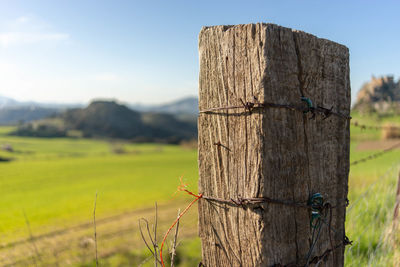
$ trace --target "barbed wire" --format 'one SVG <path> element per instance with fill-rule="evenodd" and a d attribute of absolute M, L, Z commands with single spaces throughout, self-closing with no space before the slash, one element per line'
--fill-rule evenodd
<path fill-rule="evenodd" d="M 309 207 L 306 202 L 291 202 L 274 199 L 269 198 L 265 197 L 259 198 L 243 198 L 239 197 L 236 199 L 231 198 L 229 199 L 225 199 L 207 196 L 202 195 L 202 198 L 209 201 L 221 203 L 230 205 L 235 206 L 239 206 L 244 207 L 250 205 L 260 204 L 263 203 L 278 204 L 285 205 L 293 207 L 306 208 L 308 209 Z"/>
<path fill-rule="evenodd" d="M 170 231 L 179 220 L 190 208 L 194 203 L 201 199 L 208 201 L 221 203 L 244 208 L 249 205 L 254 205 L 264 203 L 284 205 L 297 208 L 304 208 L 311 211 L 310 223 L 310 227 L 313 228 L 312 241 L 309 251 L 307 254 L 306 263 L 305 267 L 309 266 L 309 264 L 318 263 L 323 259 L 325 259 L 338 248 L 350 244 L 352 244 L 346 236 L 341 244 L 334 246 L 331 235 L 332 231 L 337 232 L 331 227 L 332 215 L 332 209 L 339 207 L 347 207 L 349 204 L 347 197 L 343 203 L 339 203 L 335 206 L 332 206 L 329 202 L 324 200 L 323 196 L 319 193 L 315 193 L 309 197 L 307 201 L 299 202 L 282 200 L 265 197 L 256 197 L 242 198 L 242 197 L 226 199 L 222 198 L 207 196 L 201 193 L 199 194 L 195 194 L 187 189 L 187 184 L 183 184 L 181 176 L 180 180 L 180 184 L 178 187 L 178 191 L 185 192 L 195 198 L 190 203 L 174 222 L 167 231 L 163 239 L 160 249 L 160 258 L 162 266 L 164 267 L 163 254 L 162 252 L 164 243 Z M 330 243 L 330 247 L 322 255 L 311 257 L 314 248 L 319 239 L 323 223 L 328 225 L 328 231 Z M 326 223 L 326 219 L 329 214 L 329 222 Z M 297 265 L 286 265 L 289 266 L 299 266 Z M 277 266 L 284 266 L 279 264 Z"/>
<path fill-rule="evenodd" d="M 216 202 L 239 207 L 244 207 L 264 203 L 285 205 L 297 208 L 304 208 L 312 211 L 310 225 L 314 228 L 313 232 L 311 245 L 308 254 L 307 252 L 306 266 L 313 264 L 319 265 L 323 260 L 327 260 L 328 256 L 334 253 L 335 250 L 353 243 L 344 235 L 343 242 L 334 246 L 331 238 L 331 231 L 336 231 L 332 229 L 330 224 L 325 221 L 328 217 L 329 212 L 329 222 L 332 218 L 332 208 L 339 207 L 348 207 L 349 204 L 348 199 L 334 207 L 328 203 L 323 203 L 319 206 L 313 206 L 308 202 L 300 202 L 288 201 L 263 197 L 255 197 L 243 198 L 241 197 L 226 199 L 208 196 L 201 194 L 197 195 L 185 189 L 181 189 L 196 198 L 189 206 L 199 199 L 203 199 L 207 201 Z M 234 115 L 234 113 L 220 113 L 220 111 L 237 110 L 243 109 L 244 111 L 237 115 L 243 115 L 243 113 L 251 115 L 253 112 L 269 108 L 293 110 L 304 114 L 311 113 L 311 120 L 317 115 L 321 115 L 324 120 L 331 116 L 335 116 L 347 120 L 351 120 L 351 116 L 335 111 L 333 111 L 333 106 L 329 108 L 318 106 L 314 106 L 309 98 L 301 97 L 301 101 L 305 102 L 308 106 L 291 104 L 280 104 L 268 102 L 262 102 L 261 104 L 255 96 L 254 101 L 246 102 L 239 98 L 241 104 L 228 106 L 215 107 L 202 110 L 198 113 L 203 114 L 230 115 Z M 321 230 L 323 223 L 327 224 L 329 233 L 330 245 L 321 255 L 312 257 L 313 250 L 320 236 Z M 396 148 L 400 147 L 400 142 L 392 146 L 379 152 L 358 160 L 352 161 L 349 165 L 353 166 L 379 157 L 391 151 Z M 398 126 L 374 126 L 362 124 L 356 122 L 350 122 L 352 126 L 364 129 L 372 129 L 376 130 L 389 129 L 400 129 Z M 313 227 L 314 216 L 318 216 L 317 220 L 316 227 Z M 283 265 L 278 264 L 274 266 L 300 266 L 295 264 Z M 223 146 L 219 141 L 213 145 Z"/>
<path fill-rule="evenodd" d="M 333 206 L 328 202 L 324 201 L 322 195 L 318 193 L 316 193 L 311 196 L 307 202 L 300 202 L 284 201 L 265 197 L 259 198 L 251 198 L 225 199 L 205 196 L 202 194 L 198 195 L 203 199 L 231 205 L 243 207 L 247 205 L 251 205 L 263 203 L 278 204 L 299 208 L 305 208 L 311 210 L 310 228 L 313 228 L 312 235 L 312 243 L 307 254 L 305 267 L 307 267 L 311 264 L 319 264 L 322 260 L 326 260 L 330 254 L 334 254 L 334 251 L 339 248 L 344 247 L 348 245 L 352 245 L 352 243 L 347 236 L 344 236 L 343 242 L 341 244 L 334 246 L 332 241 L 331 232 L 337 232 L 331 227 L 332 213 L 332 209 L 342 206 L 344 207 L 348 207 L 349 201 L 346 197 L 344 204 Z M 330 243 L 330 248 L 326 249 L 324 253 L 318 256 L 311 257 L 313 251 L 320 237 L 323 223 L 327 224 Z M 277 264 L 273 266 L 290 267 L 303 267 L 303 265 L 293 264 L 285 265 Z M 329 223 L 325 222 L 329 214 Z M 197 196 L 192 194 L 190 195 Z"/>
<path fill-rule="evenodd" d="M 245 102 L 240 97 L 241 104 L 228 106 L 217 107 L 201 110 L 198 112 L 201 114 L 221 114 L 217 111 L 223 111 L 239 109 L 244 109 L 244 113 L 252 114 L 253 111 L 271 108 L 286 109 L 301 112 L 305 114 L 309 112 L 312 114 L 312 118 L 314 118 L 316 114 L 322 115 L 324 120 L 332 115 L 348 120 L 352 117 L 338 112 L 333 111 L 333 105 L 331 108 L 327 108 L 320 106 L 313 106 L 311 99 L 305 97 L 301 97 L 301 101 L 306 102 L 307 106 L 296 105 L 292 104 L 280 104 L 268 102 L 259 102 L 257 98 L 253 96 L 254 101 Z"/>
<path fill-rule="evenodd" d="M 400 127 L 398 126 L 392 125 L 394 126 L 387 125 L 381 126 L 383 125 L 375 125 L 377 126 L 361 124 L 356 121 L 352 121 L 351 124 L 352 126 L 360 128 L 363 130 L 369 129 L 372 130 L 381 130 L 385 129 L 392 130 L 392 129 L 396 130 L 400 130 Z"/>
<path fill-rule="evenodd" d="M 326 249 L 324 253 L 319 256 L 316 256 L 311 259 L 308 263 L 309 264 L 315 264 L 317 267 L 321 261 L 326 261 L 329 255 L 333 253 L 334 253 L 334 251 L 342 247 L 346 247 L 348 245 L 352 245 L 353 241 L 350 241 L 348 237 L 346 236 L 345 235 L 342 243 L 330 248 Z"/>
<path fill-rule="evenodd" d="M 354 161 L 350 163 L 350 166 L 352 166 L 368 161 L 379 157 L 399 147 L 400 147 L 400 142 L 392 146 L 379 152 L 375 153 L 361 159 L 357 160 Z"/>
<path fill-rule="evenodd" d="M 284 205 L 299 208 L 311 209 L 310 204 L 307 202 L 299 202 L 287 201 L 265 197 L 261 197 L 255 198 L 256 197 L 249 198 L 245 198 L 239 197 L 235 199 L 231 198 L 229 199 L 225 199 L 213 197 L 202 195 L 201 198 L 209 201 L 221 203 L 230 205 L 243 207 L 253 205 L 264 203 Z M 342 204 L 338 204 L 334 206 L 332 206 L 332 208 L 343 207 L 347 207 L 349 204 L 349 200 L 345 199 Z"/>
<path fill-rule="evenodd" d="M 253 96 L 254 101 L 250 101 L 246 102 L 239 98 L 241 103 L 237 105 L 225 106 L 210 108 L 198 111 L 201 114 L 219 114 L 218 111 L 225 111 L 229 110 L 242 109 L 249 114 L 256 110 L 272 108 L 293 110 L 305 113 L 311 112 L 313 114 L 312 117 L 313 119 L 317 113 L 322 115 L 325 119 L 332 115 L 346 119 L 350 120 L 353 118 L 349 115 L 346 115 L 339 112 L 333 111 L 333 106 L 330 108 L 319 106 L 314 106 L 312 100 L 303 96 L 299 99 L 307 104 L 307 106 L 303 106 L 291 104 L 280 104 L 269 102 L 259 102 L 257 98 Z M 352 126 L 360 128 L 364 130 L 367 129 L 377 130 L 388 129 L 393 129 L 400 130 L 400 126 L 392 125 L 370 125 L 359 123 L 358 121 L 350 122 Z"/>
<path fill-rule="evenodd" d="M 358 202 L 366 196 L 369 192 L 377 183 L 382 181 L 384 179 L 388 178 L 393 171 L 400 166 L 400 162 L 398 162 L 393 164 L 392 165 L 392 166 L 388 168 L 385 172 L 385 173 L 380 176 L 371 184 L 368 187 L 365 191 L 354 200 L 352 200 L 352 204 L 348 207 L 347 213 L 351 212 L 351 211 Z"/>

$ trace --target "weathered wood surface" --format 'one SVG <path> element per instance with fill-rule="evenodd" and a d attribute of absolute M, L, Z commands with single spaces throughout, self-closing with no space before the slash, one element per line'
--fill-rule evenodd
<path fill-rule="evenodd" d="M 227 199 L 242 197 L 263 197 L 300 202 L 306 201 L 312 193 L 320 192 L 333 206 L 343 204 L 347 196 L 349 164 L 349 120 L 333 116 L 324 120 L 319 116 L 310 120 L 311 115 L 287 109 L 269 109 L 257 112 L 240 114 L 243 110 L 220 111 L 216 114 L 199 114 L 199 192 L 209 196 Z M 247 25 L 204 27 L 201 31 L 199 38 L 200 70 L 199 85 L 199 110 L 223 106 L 240 105 L 240 100 L 253 101 L 254 95 L 261 102 L 265 101 L 282 104 L 301 104 L 301 95 L 311 98 L 314 103 L 348 115 L 350 111 L 349 52 L 345 46 L 301 32 L 271 24 L 249 24 Z M 199 233 L 202 243 L 202 257 L 204 266 L 266 266 L 294 264 L 304 265 L 311 243 L 310 214 L 308 210 L 273 204 L 261 204 L 248 208 L 235 207 L 199 199 Z M 332 227 L 336 230 L 332 234 L 333 244 L 341 244 L 344 234 L 345 207 L 333 209 Z M 312 256 L 321 255 L 330 245 L 327 227 L 324 226 Z M 342 266 L 344 261 L 344 248 L 340 248 L 319 266 Z M 220 141 L 222 146 L 214 145 Z"/>

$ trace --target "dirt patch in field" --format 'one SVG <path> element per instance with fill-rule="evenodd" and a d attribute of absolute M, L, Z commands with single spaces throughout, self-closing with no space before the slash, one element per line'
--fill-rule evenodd
<path fill-rule="evenodd" d="M 392 139 L 388 140 L 384 140 L 370 141 L 366 141 L 362 142 L 357 145 L 356 150 L 360 151 L 373 150 L 382 150 L 387 149 L 395 145 L 400 143 L 400 139 Z M 399 149 L 400 149 L 400 148 L 396 148 Z"/>

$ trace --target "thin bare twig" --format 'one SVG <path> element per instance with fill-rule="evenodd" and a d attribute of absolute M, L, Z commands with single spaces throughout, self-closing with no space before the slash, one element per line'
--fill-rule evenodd
<path fill-rule="evenodd" d="M 23 209 L 23 214 L 25 219 L 26 225 L 29 233 L 30 239 L 30 241 L 34 249 L 36 256 L 37 259 L 41 262 L 42 262 L 41 259 L 38 249 L 34 241 L 34 237 L 32 233 L 29 220 L 24 210 Z"/>
<path fill-rule="evenodd" d="M 157 202 L 155 202 L 155 216 L 154 233 L 154 240 L 153 244 L 155 255 L 158 255 L 157 234 L 157 222 L 158 218 L 157 209 Z M 156 256 L 154 260 L 155 267 L 158 267 L 158 257 Z"/>
<path fill-rule="evenodd" d="M 154 252 L 151 248 L 147 242 L 147 241 L 143 233 L 141 222 L 143 220 L 145 222 L 147 230 L 149 233 L 148 225 L 148 221 L 144 218 L 140 218 L 139 221 L 139 229 L 142 239 L 144 242 L 146 246 L 153 256 L 154 256 Z"/>
<path fill-rule="evenodd" d="M 94 229 L 94 233 L 95 249 L 95 255 L 96 267 L 98 267 L 98 258 L 97 243 L 97 239 L 96 222 L 96 212 L 97 196 L 97 192 L 96 192 L 94 204 L 93 217 Z"/>
<path fill-rule="evenodd" d="M 178 220 L 178 221 L 176 225 L 175 233 L 172 247 L 171 252 L 171 267 L 174 267 L 174 261 L 176 253 L 177 241 L 179 229 L 179 219 Z M 180 208 L 178 211 L 178 218 L 179 218 L 180 212 Z"/>
<path fill-rule="evenodd" d="M 162 263 L 158 257 L 158 245 L 156 241 L 156 234 L 158 221 L 157 204 L 156 202 L 155 207 L 155 223 L 153 228 L 154 234 L 154 240 L 149 227 L 149 222 L 144 218 L 140 218 L 139 221 L 139 229 L 141 236 L 141 237 L 147 248 L 150 252 L 154 258 L 155 262 L 155 266 L 159 266 L 157 265 Z M 144 222 L 149 242 L 148 241 L 143 232 L 142 222 L 143 224 Z M 150 245 L 149 241 L 150 242 L 152 243 Z"/>

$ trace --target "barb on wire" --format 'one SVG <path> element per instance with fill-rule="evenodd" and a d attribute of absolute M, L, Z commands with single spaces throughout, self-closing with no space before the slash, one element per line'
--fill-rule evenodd
<path fill-rule="evenodd" d="M 352 243 L 347 236 L 344 236 L 343 242 L 331 248 L 326 249 L 324 253 L 319 256 L 316 256 L 311 259 L 308 263 L 309 264 L 314 264 L 317 266 L 322 261 L 326 261 L 330 254 L 334 253 L 334 251 L 342 247 L 344 247 L 348 245 L 352 245 Z"/>
<path fill-rule="evenodd" d="M 352 121 L 354 122 L 351 122 L 351 125 L 362 129 L 363 130 L 369 129 L 374 130 L 391 129 L 396 129 L 400 130 L 400 127 L 398 126 L 380 126 L 382 125 L 377 126 L 361 124 L 356 121 Z"/>
<path fill-rule="evenodd" d="M 352 245 L 353 241 L 350 241 L 348 237 L 345 234 L 342 242 L 334 246 L 333 247 L 331 242 L 331 248 L 328 248 L 320 255 L 315 256 L 308 260 L 305 265 L 302 265 L 294 263 L 286 264 L 287 265 L 280 264 L 276 264 L 272 266 L 276 267 L 305 267 L 310 265 L 315 264 L 315 266 L 319 266 L 319 265 L 322 261 L 326 261 L 331 254 L 334 254 L 334 251 L 343 247 L 345 247 L 348 245 Z"/>
<path fill-rule="evenodd" d="M 243 198 L 239 197 L 236 199 L 230 198 L 232 199 L 225 199 L 207 196 L 202 195 L 202 199 L 203 199 L 207 200 L 235 206 L 241 206 L 243 207 L 249 205 L 253 205 L 263 203 L 278 204 L 290 206 L 295 207 L 306 208 L 308 209 L 309 207 L 306 202 L 293 202 L 274 199 L 268 198 L 269 197 L 248 198 Z"/>
<path fill-rule="evenodd" d="M 222 147 L 228 151 L 231 152 L 231 149 L 225 145 L 223 145 L 219 140 L 218 142 L 214 142 L 213 145 L 217 146 L 218 148 Z"/>
<path fill-rule="evenodd" d="M 253 205 L 264 203 L 285 205 L 293 207 L 300 208 L 310 209 L 310 205 L 306 201 L 302 202 L 297 202 L 274 199 L 266 197 L 260 197 L 254 198 L 256 197 L 246 198 L 239 197 L 236 199 L 231 198 L 229 199 L 225 199 L 213 197 L 202 195 L 202 199 L 204 199 L 208 201 L 211 201 L 230 205 L 235 206 L 239 206 L 243 207 Z M 341 203 L 335 206 L 332 206 L 332 208 L 342 207 L 346 207 L 350 204 L 349 203 L 348 199 L 345 199 L 343 204 Z"/>
<path fill-rule="evenodd" d="M 311 210 L 310 227 L 313 227 L 312 244 L 308 253 L 307 256 L 306 266 L 315 261 L 319 261 L 320 257 L 326 258 L 328 254 L 333 253 L 337 247 L 334 247 L 331 235 L 332 227 L 331 229 L 332 211 L 333 208 L 342 207 L 347 207 L 349 203 L 348 199 L 345 199 L 344 203 L 339 203 L 335 206 L 333 206 L 328 202 L 325 201 L 320 193 L 315 193 L 309 198 L 307 202 L 297 202 L 272 199 L 267 197 L 245 198 L 239 197 L 236 199 L 225 199 L 214 197 L 206 196 L 201 193 L 197 195 L 187 189 L 187 184 L 183 184 L 181 176 L 180 180 L 180 184 L 178 187 L 178 191 L 184 192 L 196 198 L 178 215 L 178 217 L 169 228 L 166 233 L 161 244 L 160 251 L 160 257 L 161 265 L 165 267 L 163 256 L 163 247 L 169 233 L 182 217 L 190 208 L 194 203 L 200 199 L 203 199 L 207 201 L 213 201 L 230 205 L 241 207 L 263 203 L 277 204 L 300 208 L 305 208 Z M 329 233 L 330 247 L 322 256 L 311 258 L 312 253 L 320 235 L 322 226 L 328 216 L 329 215 L 328 229 Z M 278 267 L 283 265 L 274 265 Z M 293 267 L 298 265 L 289 265 Z M 344 245 L 347 242 L 343 242 Z"/>
<path fill-rule="evenodd" d="M 356 165 L 360 163 L 365 162 L 369 160 L 371 160 L 383 155 L 399 147 L 400 147 L 400 142 L 388 148 L 376 153 L 370 155 L 364 158 L 357 160 L 354 161 L 350 163 L 351 166 Z"/>
<path fill-rule="evenodd" d="M 352 240 L 351 242 L 345 234 L 343 238 L 343 242 L 335 246 L 333 244 L 332 235 L 332 231 L 336 233 L 336 231 L 331 227 L 332 217 L 332 207 L 329 202 L 325 202 L 323 196 L 319 193 L 315 193 L 308 199 L 308 204 L 311 210 L 310 226 L 313 230 L 312 231 L 311 245 L 309 250 L 306 256 L 306 259 L 304 267 L 307 267 L 313 264 L 319 265 L 322 261 L 326 261 L 331 253 L 334 257 L 336 249 L 347 246 L 352 244 Z M 330 247 L 325 250 L 323 254 L 316 256 L 312 257 L 312 254 L 317 243 L 320 237 L 323 224 L 327 224 L 330 244 Z M 276 267 L 303 267 L 303 266 L 296 263 L 286 265 L 278 264 L 273 265 Z M 327 217 L 329 217 L 328 223 L 327 221 Z"/>
<path fill-rule="evenodd" d="M 305 113 L 311 112 L 313 114 L 311 118 L 314 118 L 317 113 L 323 116 L 323 119 L 325 119 L 332 115 L 345 119 L 350 120 L 351 116 L 332 111 L 333 107 L 327 108 L 319 106 L 314 106 L 310 98 L 303 97 L 300 99 L 308 105 L 305 107 L 300 105 L 286 104 L 279 104 L 268 102 L 259 102 L 257 98 L 253 96 L 254 100 L 253 102 L 250 101 L 246 102 L 239 98 L 241 105 L 234 105 L 230 106 L 216 107 L 202 110 L 198 113 L 214 114 L 219 111 L 229 110 L 242 109 L 250 114 L 252 114 L 254 110 L 258 110 L 272 108 L 293 110 Z"/>

